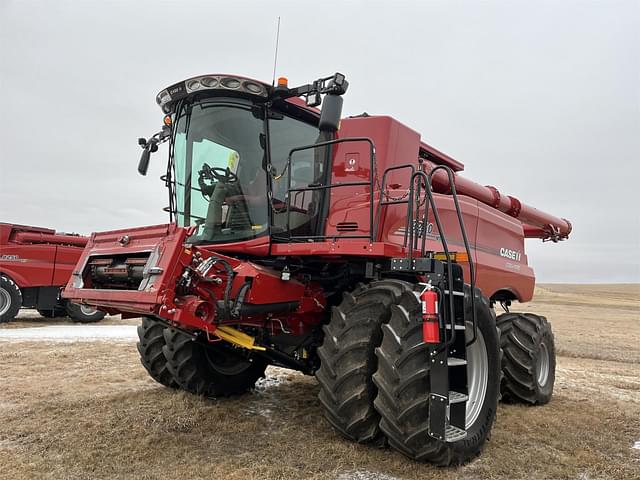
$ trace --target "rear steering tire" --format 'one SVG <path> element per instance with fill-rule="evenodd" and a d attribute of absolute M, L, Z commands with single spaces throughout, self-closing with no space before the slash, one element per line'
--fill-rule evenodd
<path fill-rule="evenodd" d="M 73 321 L 81 323 L 93 323 L 102 320 L 106 314 L 94 307 L 72 303 L 73 302 L 66 302 L 65 307 L 67 313 Z"/>
<path fill-rule="evenodd" d="M 359 286 L 351 293 L 346 293 L 341 304 L 333 309 L 330 323 L 324 326 L 324 341 L 318 352 L 321 363 L 316 375 L 320 388 L 319 399 L 324 408 L 325 417 L 334 428 L 346 438 L 361 443 L 384 443 L 384 437 L 379 427 L 380 416 L 374 408 L 373 401 L 378 391 L 371 378 L 377 367 L 375 348 L 379 346 L 382 339 L 381 326 L 388 321 L 391 315 L 391 306 L 398 303 L 403 293 L 413 290 L 411 284 L 397 280 L 382 280 Z"/>
<path fill-rule="evenodd" d="M 503 377 L 501 387 L 502 396 L 504 401 L 513 403 L 517 402 L 533 405 L 540 405 L 548 403 L 552 397 L 555 378 L 555 368 L 556 364 L 554 338 L 551 327 L 545 317 L 529 313 L 504 313 L 497 318 L 497 324 L 501 332 L 500 341 L 504 354 L 502 362 Z"/>
<path fill-rule="evenodd" d="M 0 323 L 8 322 L 14 319 L 22 305 L 22 294 L 19 288 L 15 282 L 6 276 L 0 275 Z"/>
<path fill-rule="evenodd" d="M 164 355 L 163 350 L 165 343 L 163 332 L 166 326 L 156 320 L 148 317 L 143 317 L 141 325 L 138 326 L 137 331 L 139 339 L 137 346 L 140 355 L 140 359 L 143 366 L 154 380 L 167 387 L 173 388 L 177 388 L 178 384 L 173 377 L 167 366 L 167 361 Z"/>
<path fill-rule="evenodd" d="M 387 437 L 391 446 L 413 460 L 426 461 L 443 466 L 465 463 L 479 454 L 490 433 L 495 418 L 500 384 L 500 349 L 494 314 L 487 299 L 476 290 L 477 340 L 467 348 L 469 396 L 467 404 L 467 435 L 464 439 L 451 443 L 443 442 L 428 436 L 430 383 L 427 346 L 423 343 L 422 323 L 420 319 L 420 305 L 414 292 L 405 292 L 398 304 L 391 307 L 391 319 L 382 327 L 383 335 L 381 346 L 376 350 L 378 369 L 372 378 L 379 391 L 374 404 L 381 417 L 380 427 Z M 469 287 L 465 285 L 466 308 L 470 309 Z M 472 333 L 471 323 L 467 323 L 466 334 L 470 340 Z"/>
<path fill-rule="evenodd" d="M 191 336 L 172 328 L 165 328 L 164 333 L 165 344 L 162 350 L 167 361 L 167 367 L 179 387 L 191 393 L 208 397 L 215 397 L 228 396 L 243 393 L 253 388 L 257 380 L 264 376 L 267 364 L 263 359 L 250 355 L 245 355 L 225 342 L 220 341 L 209 345 L 205 345 L 194 340 Z"/>

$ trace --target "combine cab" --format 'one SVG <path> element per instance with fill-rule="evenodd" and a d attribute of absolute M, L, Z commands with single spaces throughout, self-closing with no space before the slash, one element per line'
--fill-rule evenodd
<path fill-rule="evenodd" d="M 79 305 L 62 299 L 60 295 L 62 288 L 66 283 L 87 242 L 87 237 L 58 233 L 51 229 L 2 223 L 0 223 L 0 323 L 11 321 L 22 307 L 29 308 L 36 308 L 43 317 L 50 318 L 68 316 L 79 322 L 93 322 L 101 320 L 105 314 L 93 307 L 86 305 Z"/>
<path fill-rule="evenodd" d="M 163 180 L 169 191 L 169 224 L 93 234 L 63 294 L 68 299 L 127 316 L 143 316 L 138 347 L 142 363 L 157 382 L 202 396 L 236 395 L 252 388 L 270 364 L 316 376 L 321 388 L 319 398 L 329 422 L 343 436 L 361 443 L 387 443 L 412 459 L 445 465 L 465 462 L 479 453 L 493 425 L 499 394 L 510 400 L 534 404 L 548 403 L 553 388 L 555 360 L 551 327 L 543 316 L 508 314 L 495 317 L 493 305 L 532 299 L 535 280 L 524 250 L 525 236 L 558 241 L 570 235 L 570 222 L 539 211 L 491 187 L 483 187 L 460 176 L 463 165 L 420 140 L 420 135 L 391 117 L 365 115 L 341 119 L 342 96 L 349 86 L 343 75 L 338 74 L 292 89 L 283 78 L 273 86 L 239 76 L 203 75 L 172 85 L 158 95 L 157 102 L 165 114 L 162 131 L 139 142 L 143 150 L 138 172 L 146 174 L 150 156 L 163 141 L 169 143 L 169 160 Z"/>

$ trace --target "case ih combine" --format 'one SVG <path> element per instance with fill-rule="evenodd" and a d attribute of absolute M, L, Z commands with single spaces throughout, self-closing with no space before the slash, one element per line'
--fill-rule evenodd
<path fill-rule="evenodd" d="M 222 397 L 251 389 L 271 364 L 315 375 L 320 385 L 319 398 L 329 421 L 346 439 L 379 445 L 386 443 L 413 459 L 444 465 L 463 463 L 479 453 L 491 430 L 500 393 L 509 400 L 535 404 L 548 403 L 553 390 L 555 362 L 553 334 L 544 316 L 505 313 L 496 319 L 492 306 L 531 299 L 535 281 L 524 250 L 525 237 L 556 241 L 568 238 L 571 223 L 528 206 L 514 198 L 460 177 L 464 165 L 422 142 L 419 134 L 390 117 L 363 115 L 340 120 L 342 97 L 349 85 L 340 73 L 293 89 L 282 78 L 276 87 L 242 77 L 216 74 L 192 78 L 163 90 L 156 99 L 165 114 L 163 129 L 148 140 L 140 139 L 143 152 L 138 170 L 145 175 L 151 153 L 163 142 L 169 142 L 169 160 L 164 181 L 169 190 L 169 224 L 93 234 L 65 290 L 65 298 L 129 316 L 143 316 L 138 347 L 144 367 L 157 382 L 201 395 Z"/>
<path fill-rule="evenodd" d="M 60 298 L 60 292 L 69 279 L 72 270 L 79 258 L 87 242 L 87 237 L 57 233 L 52 229 L 0 223 L 0 323 L 7 322 L 15 318 L 21 307 L 36 308 L 41 315 L 48 318 L 70 316 L 73 320 L 81 322 L 93 322 L 101 320 L 105 314 L 90 306 L 74 304 Z"/>

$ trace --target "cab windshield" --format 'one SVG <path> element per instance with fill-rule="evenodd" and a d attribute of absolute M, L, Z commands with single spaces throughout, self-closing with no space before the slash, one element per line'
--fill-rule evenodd
<path fill-rule="evenodd" d="M 287 183 L 286 163 L 289 151 L 295 147 L 314 143 L 318 136 L 318 128 L 281 114 L 269 120 L 268 129 L 270 133 L 272 173 L 267 177 L 265 166 L 268 162 L 265 120 L 255 115 L 249 102 L 210 99 L 183 106 L 177 116 L 173 149 L 173 162 L 175 173 L 176 215 L 179 226 L 198 226 L 190 241 L 200 243 L 227 243 L 254 238 L 268 233 L 270 220 L 274 233 L 286 228 L 285 210 Z M 292 186 L 304 186 L 314 182 L 323 167 L 316 165 L 313 150 L 296 155 L 295 166 L 292 170 Z M 292 203 L 289 221 L 293 228 L 309 228 L 316 216 L 310 191 L 307 200 L 300 193 Z"/>

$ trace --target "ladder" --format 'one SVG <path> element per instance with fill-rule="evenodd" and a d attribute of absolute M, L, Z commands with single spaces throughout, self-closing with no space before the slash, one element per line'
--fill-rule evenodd
<path fill-rule="evenodd" d="M 431 437 L 444 442 L 455 442 L 466 438 L 466 411 L 469 398 L 466 351 L 468 346 L 476 340 L 477 332 L 474 303 L 475 295 L 475 270 L 455 187 L 454 172 L 448 167 L 440 165 L 427 174 L 421 169 L 417 171 L 412 165 L 402 165 L 385 170 L 382 181 L 379 206 L 407 203 L 407 214 L 404 246 L 407 250 L 407 257 L 392 259 L 391 270 L 411 271 L 422 274 L 428 283 L 440 292 L 439 324 L 442 342 L 438 344 L 427 344 L 427 359 L 430 369 L 430 382 L 428 432 Z M 431 178 L 437 170 L 444 170 L 447 175 L 469 263 L 471 288 L 469 318 L 465 318 L 466 313 L 464 283 L 462 267 L 454 262 L 452 253 L 449 249 L 432 193 Z M 391 170 L 409 169 L 411 173 L 408 196 L 401 198 L 384 198 L 387 175 Z M 426 251 L 426 226 L 429 220 L 430 206 L 444 252 L 444 260 L 436 260 L 433 252 Z M 472 325 L 471 339 L 467 341 L 467 323 Z M 424 204 L 422 216 L 419 211 Z"/>

